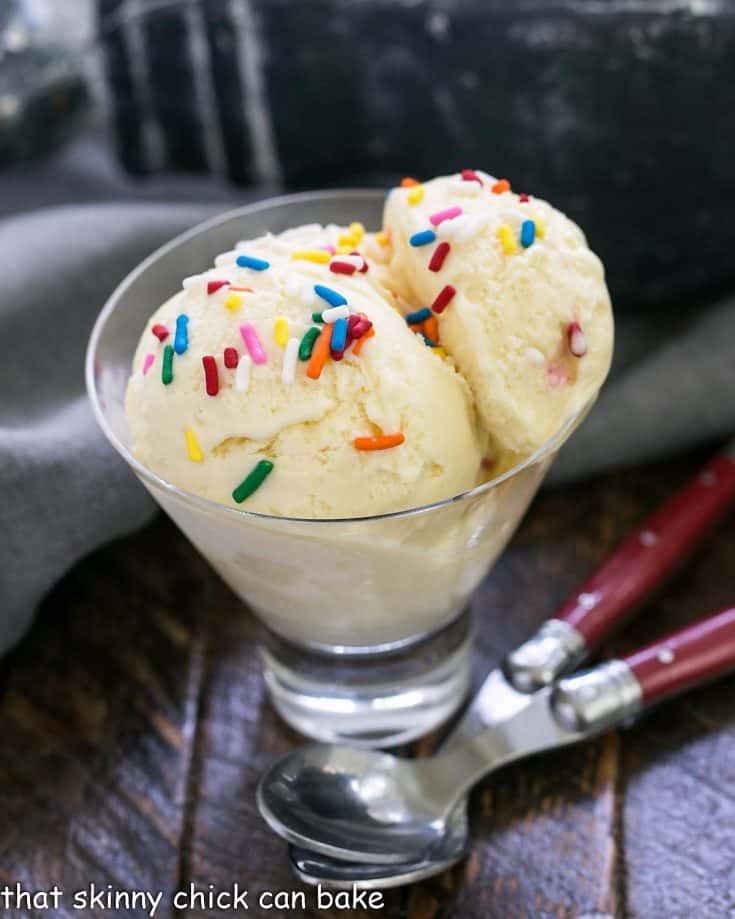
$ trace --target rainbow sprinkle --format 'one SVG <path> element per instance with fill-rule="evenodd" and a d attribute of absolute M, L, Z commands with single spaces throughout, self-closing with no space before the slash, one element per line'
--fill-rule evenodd
<path fill-rule="evenodd" d="M 298 356 L 300 361 L 308 361 L 310 358 L 316 341 L 320 334 L 320 329 L 316 327 L 311 327 L 304 335 L 299 346 Z"/>
<path fill-rule="evenodd" d="M 535 239 L 536 231 L 534 220 L 524 220 L 521 226 L 521 232 L 520 237 L 521 245 L 525 248 L 531 247 Z"/>
<path fill-rule="evenodd" d="M 452 206 L 429 216 L 429 221 L 433 226 L 437 226 L 447 220 L 451 220 L 462 215 L 463 211 L 461 207 L 457 206 Z"/>
<path fill-rule="evenodd" d="M 497 235 L 505 254 L 510 255 L 514 254 L 517 250 L 517 245 L 515 237 L 510 226 L 506 224 L 503 224 L 498 227 Z"/>
<path fill-rule="evenodd" d="M 394 434 L 366 437 L 358 437 L 354 439 L 354 448 L 361 451 L 375 451 L 388 449 L 400 445 L 405 441 L 405 435 L 399 432 Z"/>
<path fill-rule="evenodd" d="M 258 489 L 273 470 L 274 465 L 271 461 L 265 460 L 260 460 L 244 480 L 233 490 L 232 495 L 234 501 L 239 504 L 242 503 Z"/>
<path fill-rule="evenodd" d="M 496 194 L 500 194 L 511 191 L 511 185 L 507 179 L 500 179 L 492 186 L 491 191 Z"/>
<path fill-rule="evenodd" d="M 205 387 L 206 391 L 209 396 L 216 396 L 219 391 L 219 382 L 217 365 L 214 357 L 210 355 L 206 355 L 202 357 L 205 380 Z"/>
<path fill-rule="evenodd" d="M 209 280 L 207 284 L 206 290 L 208 295 L 212 295 L 218 290 L 225 286 L 229 286 L 230 282 L 227 280 Z"/>
<path fill-rule="evenodd" d="M 245 323 L 240 326 L 240 332 L 252 360 L 256 364 L 265 364 L 267 361 L 267 356 L 262 346 L 256 331 L 253 325 L 249 323 Z"/>
<path fill-rule="evenodd" d="M 431 243 L 436 240 L 436 235 L 434 231 L 430 229 L 427 229 L 413 234 L 409 239 L 409 244 L 413 247 L 420 247 Z"/>
<path fill-rule="evenodd" d="M 186 445 L 189 457 L 192 462 L 202 462 L 204 458 L 193 429 L 187 428 L 185 432 L 185 437 Z"/>
<path fill-rule="evenodd" d="M 242 304 L 242 296 L 237 293 L 231 293 L 224 299 L 224 306 L 233 313 L 238 311 Z"/>
<path fill-rule="evenodd" d="M 224 366 L 228 369 L 235 369 L 238 365 L 238 353 L 235 347 L 226 347 L 223 354 L 224 362 Z"/>
<path fill-rule="evenodd" d="M 173 379 L 173 366 L 174 348 L 168 344 L 164 349 L 162 364 L 162 373 L 161 377 L 163 385 L 169 385 Z"/>
<path fill-rule="evenodd" d="M 296 365 L 299 354 L 299 342 L 297 338 L 290 338 L 286 345 L 282 373 L 282 382 L 287 385 L 292 385 L 295 380 L 295 375 Z"/>
<path fill-rule="evenodd" d="M 347 318 L 343 317 L 335 320 L 333 330 L 331 344 L 331 351 L 338 353 L 344 351 L 346 345 L 348 326 L 348 322 Z"/>
<path fill-rule="evenodd" d="M 282 317 L 280 317 L 275 320 L 274 327 L 274 338 L 275 342 L 279 347 L 284 348 L 286 347 L 289 339 L 289 327 L 288 320 Z"/>
<path fill-rule="evenodd" d="M 296 250 L 291 253 L 291 260 L 303 260 L 321 264 L 329 263 L 331 255 L 328 250 Z"/>
<path fill-rule="evenodd" d="M 316 284 L 313 289 L 318 296 L 334 307 L 346 305 L 348 301 L 341 293 L 329 287 L 320 284 Z"/>
<path fill-rule="evenodd" d="M 252 362 L 248 354 L 240 357 L 235 376 L 235 387 L 236 391 L 243 393 L 249 389 L 251 368 Z"/>
<path fill-rule="evenodd" d="M 153 335 L 162 343 L 169 335 L 169 331 L 165 325 L 159 324 L 155 324 L 151 330 Z"/>
<path fill-rule="evenodd" d="M 429 262 L 428 269 L 434 272 L 438 272 L 444 264 L 444 262 L 450 251 L 451 247 L 449 242 L 443 241 L 436 248 Z"/>
<path fill-rule="evenodd" d="M 543 239 L 546 234 L 546 225 L 544 220 L 540 218 L 535 218 L 534 222 L 535 224 L 535 232 L 537 237 Z"/>
<path fill-rule="evenodd" d="M 317 312 L 312 312 L 311 317 L 312 321 L 320 324 L 324 322 L 324 320 L 322 317 L 322 310 Z"/>
<path fill-rule="evenodd" d="M 142 374 L 146 375 L 150 369 L 155 359 L 155 355 L 149 352 L 145 357 L 143 362 L 142 369 Z"/>
<path fill-rule="evenodd" d="M 408 193 L 407 198 L 408 204 L 413 206 L 421 202 L 424 197 L 424 186 L 419 184 L 411 188 L 411 189 Z"/>
<path fill-rule="evenodd" d="M 262 271 L 267 269 L 270 267 L 270 263 L 266 260 L 242 254 L 236 258 L 236 264 L 240 267 L 247 268 L 258 271 Z"/>
<path fill-rule="evenodd" d="M 328 324 L 335 323 L 339 320 L 348 318 L 350 314 L 349 307 L 344 304 L 342 305 L 333 307 L 323 310 L 321 314 L 322 321 Z"/>
<path fill-rule="evenodd" d="M 443 312 L 456 294 L 456 290 L 454 286 L 448 284 L 443 287 L 436 297 L 431 308 L 433 312 L 439 314 Z"/>
<path fill-rule="evenodd" d="M 423 322 L 425 320 L 431 317 L 431 310 L 427 307 L 426 307 L 410 313 L 405 316 L 407 324 L 411 325 Z"/>
<path fill-rule="evenodd" d="M 185 314 L 180 314 L 176 320 L 176 326 L 174 342 L 174 349 L 177 354 L 181 355 L 185 353 L 188 347 L 188 327 L 189 317 Z"/>
<path fill-rule="evenodd" d="M 332 337 L 334 325 L 325 324 L 322 328 L 312 351 L 306 371 L 308 377 L 315 380 L 319 379 L 326 362 L 330 354 Z"/>

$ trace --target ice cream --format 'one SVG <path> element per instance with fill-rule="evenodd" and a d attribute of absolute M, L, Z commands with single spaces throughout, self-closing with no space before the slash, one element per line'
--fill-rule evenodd
<path fill-rule="evenodd" d="M 457 495 L 535 451 L 593 398 L 608 371 L 612 347 L 612 316 L 602 266 L 576 225 L 544 201 L 512 192 L 508 183 L 472 170 L 422 183 L 407 180 L 387 196 L 382 232 L 370 235 L 359 223 L 345 228 L 313 225 L 238 243 L 217 258 L 214 267 L 184 280 L 182 290 L 155 311 L 141 337 L 127 390 L 126 411 L 135 454 L 143 464 L 169 482 L 202 497 L 269 515 L 305 518 L 361 517 L 418 507 Z"/>
<path fill-rule="evenodd" d="M 310 226 L 242 243 L 218 258 L 215 267 L 184 281 L 183 289 L 155 311 L 141 337 L 125 401 L 135 455 L 146 466 L 174 485 L 212 500 L 278 516 L 333 518 L 379 514 L 431 503 L 469 489 L 478 483 L 485 442 L 465 381 L 450 365 L 413 335 L 382 286 L 374 261 L 350 254 L 359 245 L 381 260 L 383 247 L 357 227 L 347 228 Z M 333 336 L 322 367 L 314 369 L 326 334 Z M 360 342 L 338 340 L 345 332 L 366 337 Z"/>
<path fill-rule="evenodd" d="M 439 339 L 471 387 L 477 411 L 499 452 L 526 456 L 544 443 L 566 419 L 579 411 L 601 386 L 609 367 L 613 341 L 612 314 L 601 261 L 589 249 L 582 231 L 570 219 L 544 201 L 511 191 L 509 183 L 473 170 L 395 189 L 388 195 L 383 224 L 391 238 L 391 254 L 388 271 L 393 285 L 412 306 L 428 306 L 437 318 Z"/>

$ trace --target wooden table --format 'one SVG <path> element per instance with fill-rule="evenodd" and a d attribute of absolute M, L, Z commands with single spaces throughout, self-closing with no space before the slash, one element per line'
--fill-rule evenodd
<path fill-rule="evenodd" d="M 460 867 L 428 882 L 386 894 L 383 910 L 316 910 L 314 892 L 296 883 L 287 866 L 284 847 L 258 818 L 253 797 L 258 776 L 269 761 L 300 740 L 279 721 L 265 697 L 254 647 L 254 621 L 167 520 L 159 518 L 147 530 L 104 549 L 80 564 L 49 597 L 29 638 L 2 666 L 0 730 L 0 885 L 21 883 L 26 890 L 64 889 L 62 905 L 52 913 L 0 909 L 2 916 L 146 915 L 144 910 L 71 911 L 71 893 L 90 886 L 166 891 L 156 916 L 234 915 L 226 910 L 172 909 L 172 893 L 194 882 L 202 889 L 229 890 L 235 881 L 249 889 L 250 916 L 463 917 L 722 917 L 735 915 L 735 680 L 724 681 L 661 708 L 629 730 L 509 769 L 482 784 L 471 797 L 472 853 Z M 478 675 L 545 618 L 632 526 L 698 467 L 700 455 L 672 463 L 630 471 L 542 495 L 475 600 L 479 628 Z M 735 525 L 730 519 L 615 645 L 627 648 L 735 600 Z M 307 891 L 308 909 L 259 909 L 256 898 L 262 890 Z"/>

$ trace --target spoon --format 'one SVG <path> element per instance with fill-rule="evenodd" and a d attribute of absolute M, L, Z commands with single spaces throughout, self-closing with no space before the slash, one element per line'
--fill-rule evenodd
<path fill-rule="evenodd" d="M 370 864 L 400 864 L 409 861 L 427 861 L 443 857 L 452 813 L 474 784 L 497 768 L 532 754 L 569 745 L 594 736 L 640 712 L 646 706 L 718 676 L 735 666 L 735 607 L 672 634 L 624 658 L 615 659 L 531 693 L 527 704 L 504 721 L 473 735 L 434 757 L 408 760 L 377 751 L 334 744 L 314 744 L 292 752 L 275 763 L 264 776 L 258 788 L 258 805 L 262 815 L 277 833 L 292 843 L 337 859 Z M 466 841 L 466 822 L 451 823 Z"/>

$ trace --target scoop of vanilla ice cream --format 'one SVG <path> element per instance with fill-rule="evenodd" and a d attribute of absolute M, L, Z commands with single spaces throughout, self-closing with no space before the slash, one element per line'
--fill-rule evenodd
<path fill-rule="evenodd" d="M 440 177 L 424 183 L 417 195 L 416 186 L 392 189 L 386 203 L 383 226 L 391 241 L 388 273 L 395 288 L 413 308 L 428 306 L 439 310 L 439 340 L 471 387 L 477 410 L 499 452 L 524 455 L 534 451 L 595 395 L 607 373 L 612 355 L 613 325 L 610 301 L 600 260 L 589 249 L 582 231 L 565 215 L 538 198 L 519 195 L 485 173 L 466 171 L 464 175 Z"/>
<path fill-rule="evenodd" d="M 451 366 L 413 335 L 386 295 L 370 254 L 379 262 L 384 248 L 370 236 L 360 240 L 371 270 L 348 275 L 333 274 L 326 261 L 310 261 L 319 246 L 345 247 L 345 228 L 310 226 L 242 243 L 217 258 L 215 267 L 184 282 L 184 288 L 160 307 L 150 319 L 136 352 L 126 398 L 126 412 L 135 454 L 139 461 L 169 482 L 213 501 L 234 505 L 233 492 L 260 460 L 273 462 L 272 472 L 241 505 L 246 510 L 282 516 L 332 518 L 379 514 L 423 505 L 460 493 L 478 483 L 483 444 L 467 385 Z M 345 297 L 352 313 L 361 312 L 373 323 L 374 337 L 365 340 L 358 356 L 348 346 L 341 360 L 328 359 L 318 379 L 306 376 L 307 361 L 296 360 L 293 383 L 289 381 L 285 340 L 300 340 L 313 325 L 312 312 L 330 308 L 315 291 L 315 285 L 323 285 Z M 406 440 L 392 448 L 370 451 L 356 450 L 355 438 L 400 433 Z M 170 383 L 163 384 L 164 348 L 175 345 L 177 318 L 189 317 L 179 323 L 186 337 L 185 351 L 173 354 Z M 247 324 L 254 332 L 266 358 L 261 364 L 251 358 L 240 327 Z M 214 358 L 217 395 L 207 393 L 202 357 Z M 268 264 L 264 270 L 237 265 L 236 258 L 243 254 Z M 230 282 L 211 293 L 214 281 Z"/>

